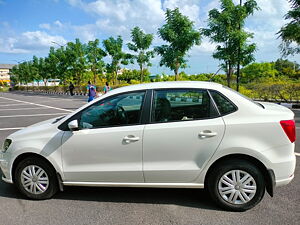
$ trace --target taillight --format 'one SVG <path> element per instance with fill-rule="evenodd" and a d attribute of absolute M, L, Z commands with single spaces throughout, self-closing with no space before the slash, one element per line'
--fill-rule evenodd
<path fill-rule="evenodd" d="M 295 121 L 293 120 L 283 120 L 285 121 L 280 121 L 280 123 L 284 131 L 288 137 L 291 142 L 291 143 L 295 142 L 296 138 L 296 134 Z"/>

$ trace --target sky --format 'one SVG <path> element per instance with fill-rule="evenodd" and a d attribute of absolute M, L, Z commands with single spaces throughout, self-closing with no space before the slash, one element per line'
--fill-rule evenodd
<path fill-rule="evenodd" d="M 147 33 L 154 34 L 153 46 L 157 46 L 163 43 L 157 35 L 157 29 L 164 24 L 166 8 L 173 9 L 178 7 L 182 13 L 190 18 L 194 23 L 195 29 L 206 27 L 209 10 L 220 7 L 219 0 L 0 0 L 0 64 L 4 63 L 13 64 L 32 59 L 33 55 L 40 57 L 46 57 L 51 46 L 56 48 L 78 38 L 84 43 L 97 38 L 101 41 L 111 36 L 116 37 L 120 34 L 124 40 L 124 44 L 130 42 L 130 30 L 137 25 Z M 255 54 L 256 62 L 274 61 L 280 57 L 279 45 L 280 40 L 276 34 L 281 27 L 288 22 L 282 19 L 290 8 L 288 0 L 256 0 L 261 9 L 246 19 L 245 30 L 254 33 L 254 38 L 250 41 L 257 44 L 257 50 Z M 215 44 L 211 43 L 207 38 L 203 38 L 200 46 L 195 46 L 188 53 L 188 68 L 182 70 L 189 74 L 208 73 L 215 73 L 218 69 L 219 61 L 212 58 L 212 54 L 215 48 Z M 163 73 L 168 74 L 172 73 L 168 68 L 159 66 L 160 57 L 156 56 L 152 61 L 153 66 L 149 69 L 152 74 Z M 293 61 L 300 62 L 300 55 L 287 58 Z M 138 69 L 138 65 L 132 65 L 125 68 Z M 124 51 L 129 52 L 125 44 Z M 109 61 L 109 57 L 104 60 Z M 234 0 L 237 4 L 238 0 Z"/>

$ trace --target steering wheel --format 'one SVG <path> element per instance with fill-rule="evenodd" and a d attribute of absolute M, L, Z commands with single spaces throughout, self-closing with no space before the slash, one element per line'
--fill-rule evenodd
<path fill-rule="evenodd" d="M 117 105 L 115 109 L 115 116 L 118 121 L 122 124 L 128 124 L 128 117 L 126 112 L 122 106 Z"/>

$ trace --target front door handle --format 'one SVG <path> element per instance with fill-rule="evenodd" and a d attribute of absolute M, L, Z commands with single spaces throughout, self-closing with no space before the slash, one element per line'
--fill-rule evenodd
<path fill-rule="evenodd" d="M 129 136 L 125 136 L 123 139 L 124 142 L 127 143 L 139 141 L 140 138 L 138 137 L 136 137 L 132 135 L 127 135 Z"/>
<path fill-rule="evenodd" d="M 202 138 L 206 138 L 213 137 L 217 135 L 217 132 L 215 132 L 208 130 L 203 130 L 205 131 L 201 131 L 199 134 L 200 137 Z"/>

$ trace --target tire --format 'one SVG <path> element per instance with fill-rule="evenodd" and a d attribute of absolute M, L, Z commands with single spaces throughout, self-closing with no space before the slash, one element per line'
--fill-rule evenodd
<path fill-rule="evenodd" d="M 55 171 L 49 163 L 45 160 L 41 159 L 37 157 L 30 157 L 21 161 L 17 166 L 15 172 L 15 180 L 17 188 L 26 196 L 31 199 L 38 200 L 42 200 L 51 198 L 58 190 L 58 182 Z"/>
<path fill-rule="evenodd" d="M 244 211 L 252 208 L 259 203 L 262 199 L 264 195 L 265 191 L 265 184 L 264 177 L 258 167 L 249 162 L 245 160 L 237 160 L 227 160 L 220 163 L 215 167 L 209 175 L 207 184 L 207 188 L 213 200 L 222 208 L 226 210 L 235 211 Z"/>

